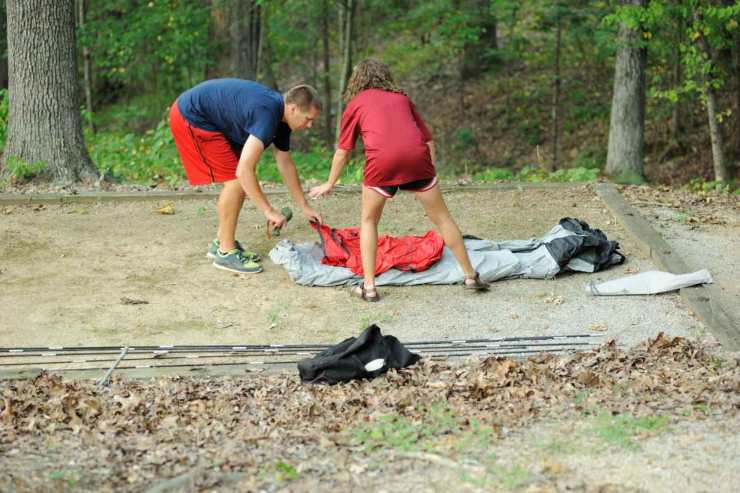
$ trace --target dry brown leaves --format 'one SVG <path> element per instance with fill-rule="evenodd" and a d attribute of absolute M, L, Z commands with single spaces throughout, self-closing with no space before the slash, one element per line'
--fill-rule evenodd
<path fill-rule="evenodd" d="M 274 463 L 276 457 L 290 457 L 299 463 L 315 451 L 352 446 L 345 431 L 380 415 L 397 413 L 412 419 L 420 418 L 424 408 L 445 401 L 454 414 L 498 428 L 520 426 L 543 416 L 594 408 L 639 415 L 704 403 L 720 413 L 735 414 L 740 410 L 740 366 L 737 358 L 720 360 L 693 342 L 662 335 L 626 352 L 611 342 L 597 349 L 567 357 L 540 354 L 525 361 L 494 357 L 457 364 L 425 360 L 414 367 L 370 381 L 359 381 L 333 386 L 302 385 L 295 375 L 264 375 L 206 380 L 174 377 L 146 382 L 116 379 L 110 391 L 98 390 L 92 382 L 67 381 L 45 374 L 33 380 L 4 382 L 0 404 L 0 457 L 11 450 L 23 450 L 36 440 L 46 444 L 73 441 L 81 449 L 105 450 L 89 458 L 89 463 L 109 466 L 112 485 L 127 485 L 147 477 L 175 476 L 206 460 L 225 473 Z"/>

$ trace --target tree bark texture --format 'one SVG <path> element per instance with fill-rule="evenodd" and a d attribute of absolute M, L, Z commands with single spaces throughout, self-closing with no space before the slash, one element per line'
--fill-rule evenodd
<path fill-rule="evenodd" d="M 340 6 L 340 17 L 341 37 L 342 41 L 341 48 L 343 59 L 339 82 L 339 92 L 337 114 L 337 119 L 335 133 L 335 140 L 338 141 L 339 137 L 341 121 L 341 117 L 344 107 L 343 102 L 343 98 L 352 69 L 352 47 L 353 35 L 354 13 L 356 4 L 355 0 L 344 0 Z"/>
<path fill-rule="evenodd" d="M 256 80 L 259 61 L 261 33 L 261 7 L 256 0 L 234 0 L 231 6 L 230 13 L 231 68 L 233 76 L 252 80 Z"/>
<path fill-rule="evenodd" d="M 44 162 L 46 171 L 54 180 L 65 182 L 95 179 L 98 175 L 89 158 L 83 139 L 79 106 L 75 38 L 74 0 L 8 0 L 9 116 L 6 148 L 3 157 L 4 165 L 12 157 L 31 163 Z"/>
<path fill-rule="evenodd" d="M 706 100 L 707 113 L 709 126 L 713 160 L 713 168 L 715 181 L 726 181 L 730 179 L 730 175 L 724 150 L 724 145 L 722 132 L 718 118 L 718 104 L 716 92 L 712 85 L 713 79 L 712 73 L 704 75 L 704 93 Z M 716 67 L 716 58 L 712 50 L 701 31 L 699 29 L 699 35 L 697 39 L 702 52 L 711 63 L 712 67 Z M 700 26 L 701 22 L 700 14 L 696 10 L 693 14 L 695 23 Z"/>
<path fill-rule="evenodd" d="M 639 38 L 639 30 L 631 29 L 622 23 L 619 28 L 619 47 L 616 55 L 613 98 L 611 110 L 606 172 L 610 177 L 631 174 L 643 177 L 644 148 L 645 86 L 646 49 L 635 46 Z M 647 4 L 647 0 L 631 0 L 624 2 L 643 7 Z"/>

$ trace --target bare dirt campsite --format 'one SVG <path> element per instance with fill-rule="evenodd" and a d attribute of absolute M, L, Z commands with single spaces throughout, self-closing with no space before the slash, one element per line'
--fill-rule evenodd
<path fill-rule="evenodd" d="M 282 268 L 264 259 L 265 273 L 243 277 L 214 269 L 204 255 L 215 228 L 214 198 L 15 202 L 0 206 L 1 347 L 250 344 L 333 344 L 357 334 L 371 322 L 403 342 L 583 334 L 589 336 L 576 353 L 428 358 L 412 367 L 371 380 L 331 386 L 301 385 L 294 364 L 271 368 L 249 360 L 193 358 L 168 371 L 126 367 L 166 364 L 167 360 L 121 362 L 108 389 L 94 384 L 106 371 L 79 369 L 110 366 L 115 354 L 103 362 L 48 363 L 46 367 L 79 371 L 28 372 L 16 380 L 10 374 L 29 365 L 3 367 L 0 421 L 0 491 L 524 491 L 535 492 L 731 491 L 739 481 L 740 375 L 737 353 L 723 347 L 683 296 L 676 292 L 652 296 L 592 297 L 584 292 L 585 283 L 656 269 L 650 254 L 590 185 L 537 187 L 515 185 L 472 190 L 460 186 L 447 193 L 447 201 L 463 232 L 496 241 L 542 236 L 563 217 L 579 217 L 620 243 L 627 262 L 595 274 L 570 273 L 546 280 L 502 280 L 484 295 L 465 292 L 458 286 L 387 287 L 382 302 L 367 305 L 349 297 L 347 288 L 302 287 L 293 283 Z M 693 202 L 686 195 L 653 203 L 650 188 L 622 190 L 625 197 L 661 229 L 659 217 L 703 240 L 715 252 L 703 258 L 731 301 L 738 258 L 731 245 L 738 228 L 737 200 L 730 198 Z M 380 233 L 421 235 L 432 226 L 421 220 L 412 196 L 405 194 L 388 203 Z M 345 191 L 321 202 L 320 211 L 331 226 L 353 226 L 359 211 L 359 196 Z M 240 221 L 240 239 L 266 256 L 275 241 L 266 239 L 263 220 L 248 204 Z M 297 242 L 316 241 L 315 233 L 297 216 L 281 236 Z M 215 361 L 235 363 L 228 371 L 192 371 Z M 275 206 L 291 205 L 287 195 L 271 195 Z"/>

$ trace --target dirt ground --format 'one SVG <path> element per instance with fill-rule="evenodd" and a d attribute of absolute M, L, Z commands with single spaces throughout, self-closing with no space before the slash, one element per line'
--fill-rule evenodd
<path fill-rule="evenodd" d="M 740 357 L 722 350 L 677 294 L 646 297 L 588 298 L 582 286 L 591 279 L 603 280 L 654 268 L 588 186 L 565 189 L 462 191 L 447 194 L 448 204 L 464 232 L 496 240 L 541 236 L 563 216 L 580 217 L 620 242 L 629 262 L 602 273 L 565 275 L 553 280 L 513 280 L 497 282 L 489 295 L 473 296 L 456 286 L 387 288 L 382 303 L 368 306 L 349 298 L 346 289 L 299 287 L 267 259 L 263 275 L 235 276 L 213 268 L 204 253 L 217 225 L 213 200 L 175 202 L 172 216 L 155 212 L 165 203 L 144 202 L 0 207 L 0 346 L 337 342 L 373 322 L 403 340 L 588 333 L 616 343 L 566 357 L 536 356 L 524 362 L 498 358 L 443 362 L 424 361 L 414 367 L 373 380 L 329 387 L 301 385 L 294 374 L 261 374 L 211 379 L 174 377 L 135 381 L 117 375 L 110 390 L 96 389 L 93 383 L 43 375 L 33 380 L 0 381 L 0 491 L 370 491 L 661 492 L 692 491 L 731 492 L 740 481 L 740 418 Z M 708 208 L 642 204 L 651 190 L 624 190 L 628 199 L 649 213 L 668 207 L 670 222 L 649 218 L 669 238 L 694 238 L 713 252 L 706 265 L 731 296 L 736 286 L 737 201 L 724 199 Z M 380 230 L 394 234 L 422 234 L 429 228 L 410 195 L 390 201 Z M 317 205 L 331 226 L 354 226 L 360 208 L 357 195 L 346 192 Z M 266 240 L 260 215 L 247 204 L 240 225 L 240 240 L 266 255 L 274 242 Z M 295 220 L 284 234 L 295 241 L 314 241 L 308 226 Z M 287 196 L 273 196 L 274 206 L 290 205 Z M 712 218 L 694 228 L 687 217 Z M 148 304 L 128 305 L 121 298 L 145 300 Z"/>
<path fill-rule="evenodd" d="M 365 304 L 350 298 L 346 288 L 313 288 L 294 285 L 282 269 L 265 259 L 265 273 L 240 277 L 214 268 L 204 254 L 217 226 L 214 200 L 173 202 L 174 214 L 164 215 L 154 212 L 165 203 L 141 202 L 53 205 L 5 206 L 0 211 L 0 303 L 6 308 L 0 321 L 0 346 L 50 346 L 170 344 L 333 343 L 353 335 L 373 321 L 403 341 L 473 337 L 593 333 L 629 346 L 663 331 L 675 335 L 701 337 L 707 334 L 676 293 L 653 297 L 591 298 L 584 293 L 583 285 L 590 280 L 604 280 L 654 268 L 587 185 L 563 189 L 463 191 L 446 194 L 448 203 L 463 232 L 494 240 L 527 238 L 544 234 L 563 216 L 578 217 L 605 231 L 609 237 L 618 240 L 629 261 L 602 273 L 564 275 L 552 280 L 512 280 L 495 283 L 490 293 L 476 296 L 456 286 L 427 286 L 383 289 L 384 299 L 379 304 Z M 410 194 L 403 194 L 388 203 L 380 228 L 382 234 L 422 234 L 432 227 Z M 360 206 L 357 193 L 340 193 L 315 204 L 332 227 L 356 226 Z M 274 241 L 266 240 L 262 215 L 248 203 L 240 220 L 238 239 L 266 256 Z M 297 242 L 317 240 L 307 224 L 298 218 L 282 235 Z M 273 206 L 292 205 L 285 194 L 273 196 Z M 137 305 L 125 304 L 124 298 L 149 302 Z"/>

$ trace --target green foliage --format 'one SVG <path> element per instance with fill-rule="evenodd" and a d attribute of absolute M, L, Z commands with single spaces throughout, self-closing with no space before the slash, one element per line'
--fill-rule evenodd
<path fill-rule="evenodd" d="M 6 167 L 12 176 L 21 181 L 26 181 L 31 179 L 43 172 L 46 167 L 45 163 L 41 161 L 30 163 L 17 156 L 8 156 L 5 163 Z"/>
<path fill-rule="evenodd" d="M 710 193 L 719 193 L 723 194 L 740 193 L 740 189 L 736 183 L 730 183 L 717 181 L 713 180 L 711 181 L 700 178 L 691 179 L 686 187 L 691 192 L 704 195 Z"/>
<path fill-rule="evenodd" d="M 0 150 L 4 148 L 7 135 L 8 115 L 8 102 L 9 104 L 8 89 L 0 89 Z"/>
<path fill-rule="evenodd" d="M 285 481 L 292 481 L 298 479 L 299 474 L 295 468 L 289 464 L 283 461 L 278 461 L 275 465 L 275 475 L 277 480 L 282 482 Z"/>
<path fill-rule="evenodd" d="M 202 79 L 205 68 L 212 63 L 212 43 L 209 36 L 210 11 L 206 3 L 186 0 L 152 0 L 141 2 L 129 0 L 108 0 L 104 2 L 91 2 L 84 29 L 78 32 L 79 44 L 91 49 L 91 58 L 96 65 L 95 72 L 110 88 L 122 85 L 169 91 L 174 94 Z"/>
<path fill-rule="evenodd" d="M 474 181 L 486 182 L 509 181 L 532 182 L 585 182 L 594 181 L 598 178 L 599 170 L 597 167 L 580 167 L 563 169 L 557 170 L 548 174 L 540 166 L 526 166 L 516 174 L 511 169 L 492 167 L 476 173 L 472 176 Z"/>
<path fill-rule="evenodd" d="M 328 178 L 333 152 L 320 145 L 316 145 L 309 152 L 290 152 L 301 179 L 306 180 L 315 180 L 324 181 Z M 273 153 L 268 149 L 262 156 L 258 165 L 258 176 L 261 181 L 272 182 L 281 182 L 282 178 L 277 167 Z M 358 183 L 362 181 L 364 169 L 362 160 L 351 160 L 343 171 L 339 183 Z"/>
<path fill-rule="evenodd" d="M 96 133 L 86 132 L 86 140 L 90 157 L 100 172 L 127 182 L 142 183 L 155 183 L 163 181 L 174 185 L 184 178 L 184 172 L 171 135 L 168 124 L 166 119 L 160 121 L 156 127 L 140 134 L 114 130 Z"/>
<path fill-rule="evenodd" d="M 639 174 L 631 170 L 625 170 L 617 176 L 613 177 L 614 182 L 620 184 L 624 184 L 639 185 L 645 183 L 645 178 Z"/>

